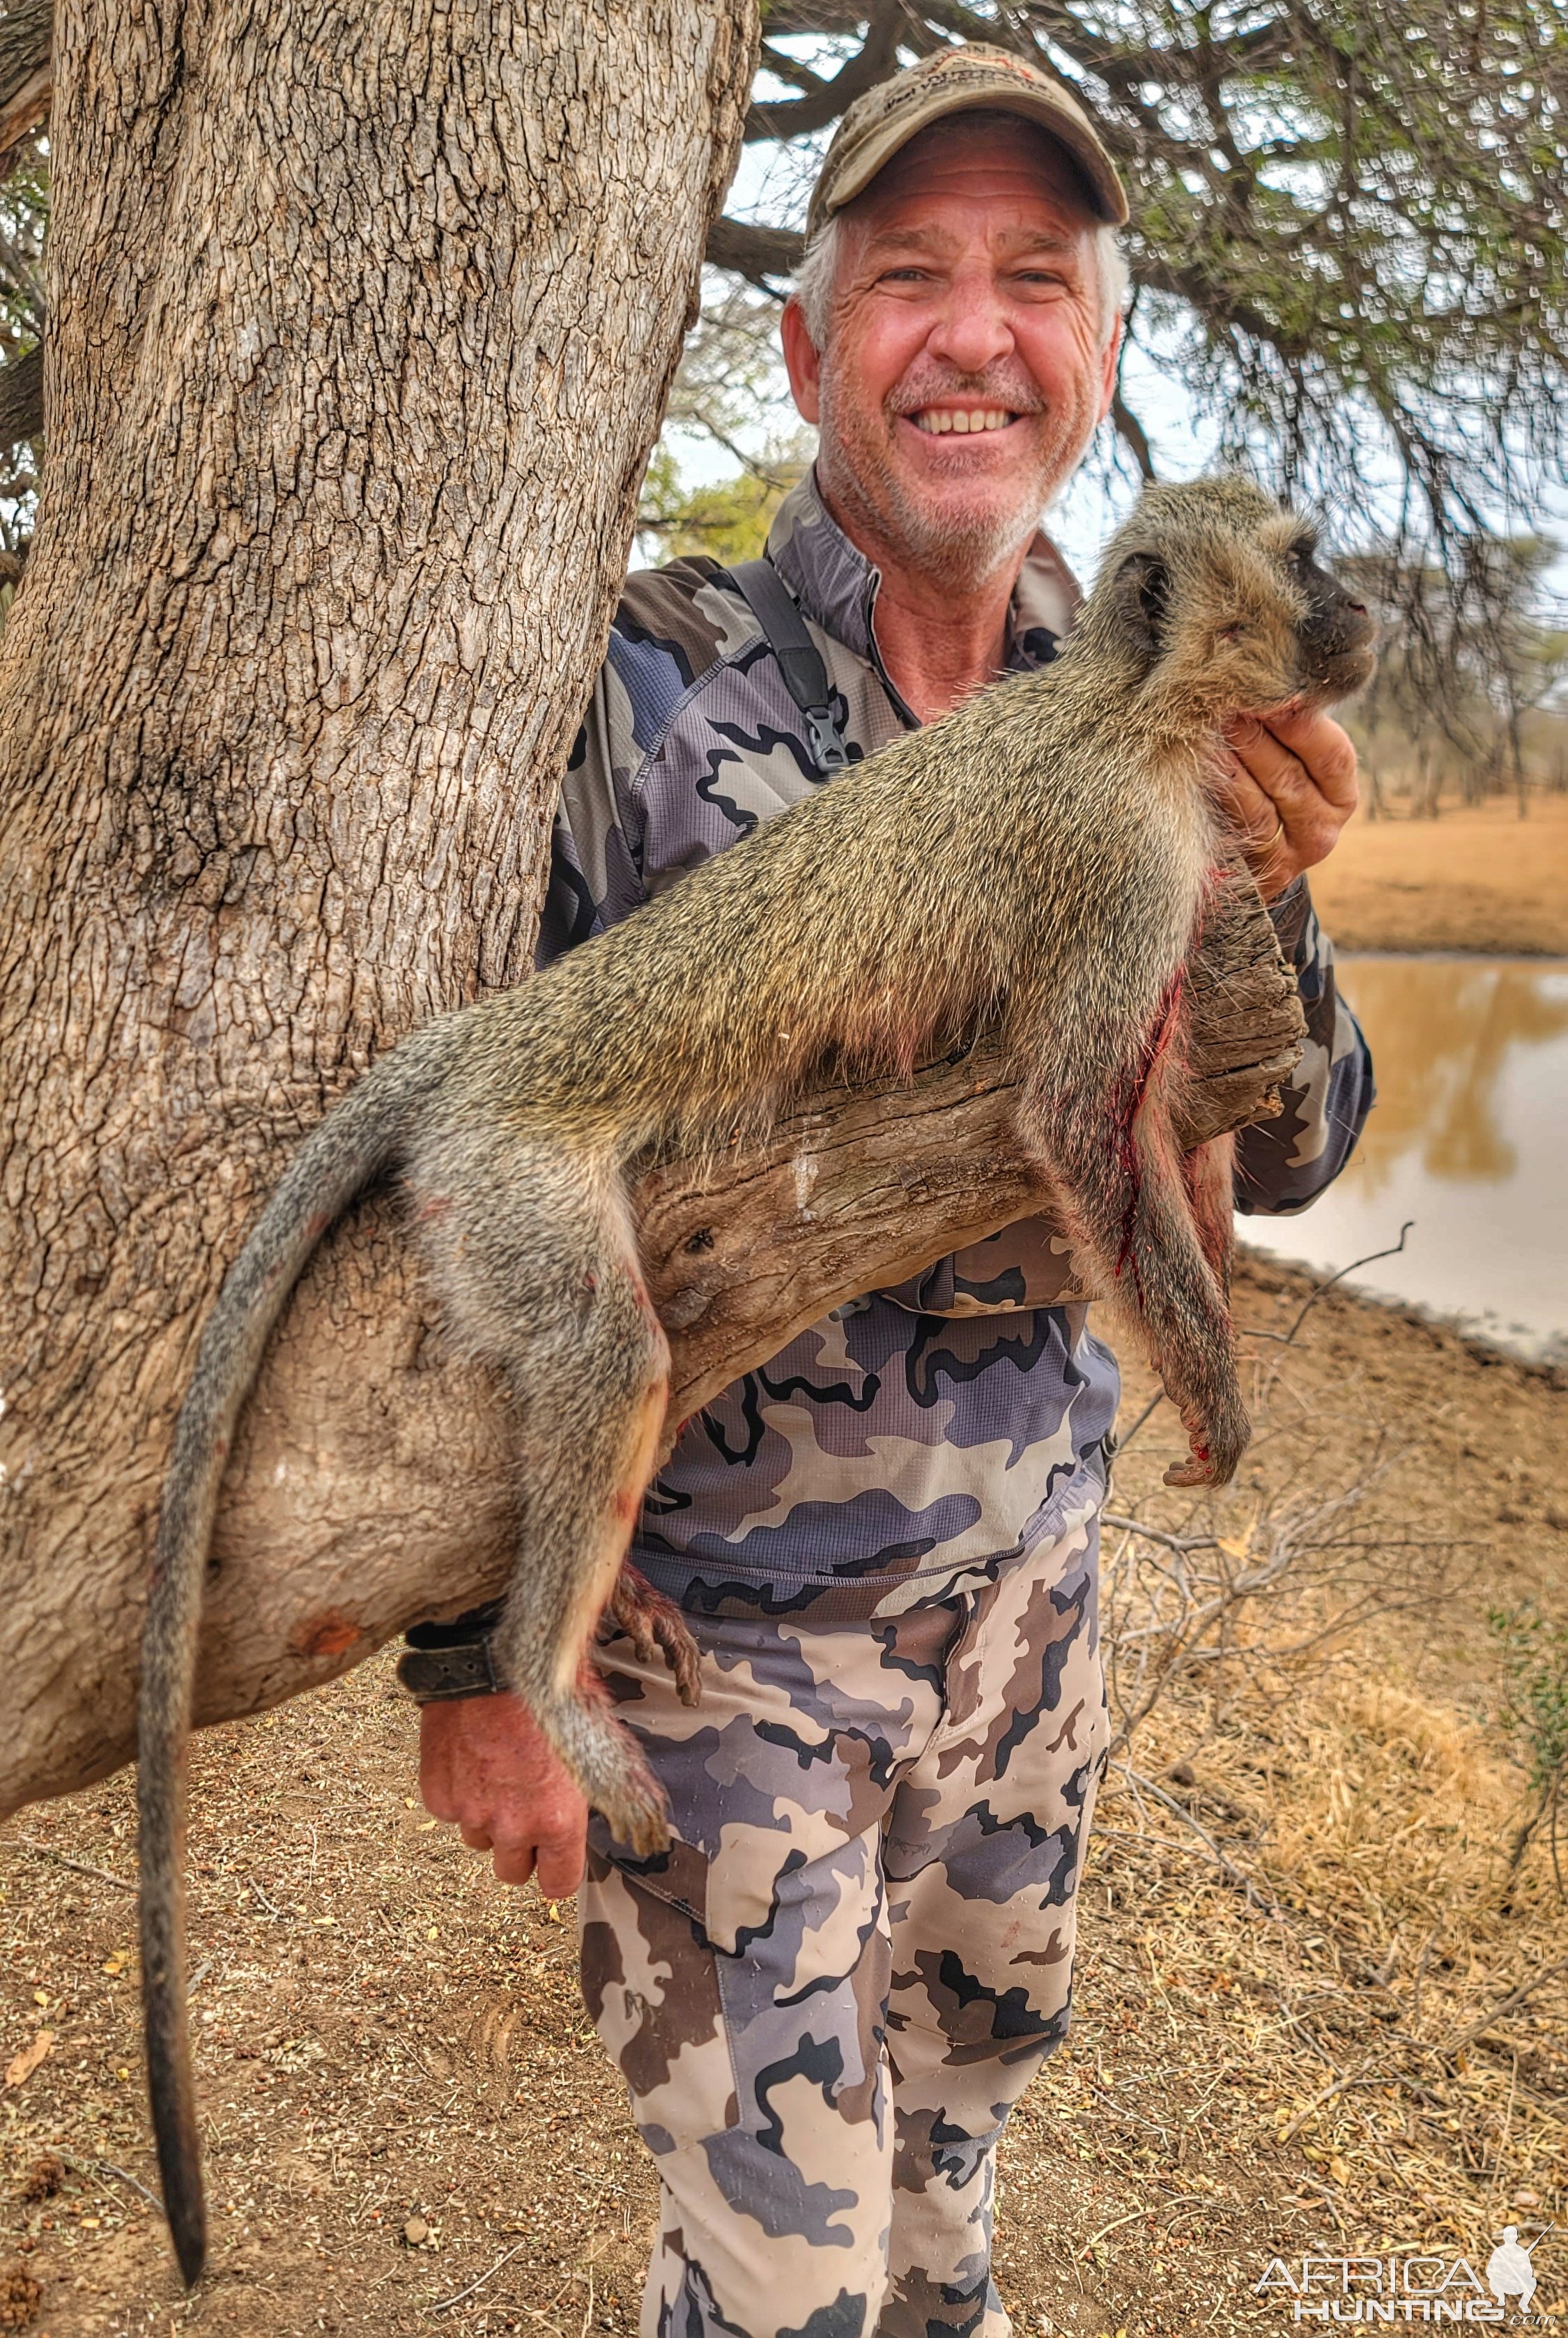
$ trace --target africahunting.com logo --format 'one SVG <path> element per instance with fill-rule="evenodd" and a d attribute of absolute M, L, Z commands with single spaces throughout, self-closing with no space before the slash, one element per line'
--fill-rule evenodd
<path fill-rule="evenodd" d="M 1277 2298 L 1294 2322 L 1362 2324 L 1544 2324 L 1551 2319 L 1540 2302 L 1534 2254 L 1553 2228 L 1545 2225 L 1526 2240 L 1512 2224 L 1504 2229 L 1479 2273 L 1466 2257 L 1433 2254 L 1413 2245 L 1378 2255 L 1273 2257 L 1254 2286 L 1254 2294 Z"/>

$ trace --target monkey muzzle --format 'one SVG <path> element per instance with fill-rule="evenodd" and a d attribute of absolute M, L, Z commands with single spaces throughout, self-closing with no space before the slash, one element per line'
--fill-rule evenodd
<path fill-rule="evenodd" d="M 1300 634 L 1304 682 L 1310 694 L 1328 703 L 1352 695 L 1370 683 L 1377 665 L 1377 627 L 1367 605 L 1321 572 L 1314 581 L 1309 611 Z"/>

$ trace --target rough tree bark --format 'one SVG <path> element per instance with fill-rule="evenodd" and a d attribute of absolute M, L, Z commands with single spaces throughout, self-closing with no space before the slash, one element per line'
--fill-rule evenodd
<path fill-rule="evenodd" d="M 7 170 L 18 142 L 47 117 L 52 94 L 51 41 L 52 17 L 51 0 L 14 0 L 0 17 L 0 176 Z"/>
<path fill-rule="evenodd" d="M 388 1036 L 527 971 L 554 788 L 595 668 L 704 242 L 738 148 L 756 46 L 755 0 L 379 0 L 325 12 L 198 0 L 158 13 L 67 0 L 54 26 L 47 463 L 38 533 L 0 648 L 0 1669 L 9 1744 L 30 1748 L 22 1793 L 64 1788 L 119 1758 L 133 1692 L 129 1667 L 172 1407 L 236 1233 L 293 1144 Z M 315 1324 L 345 1371 L 397 1292 L 401 1265 L 374 1243 L 336 1247 Z"/>

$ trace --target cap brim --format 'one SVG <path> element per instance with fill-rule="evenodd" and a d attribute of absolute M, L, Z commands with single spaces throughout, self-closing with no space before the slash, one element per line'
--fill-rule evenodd
<path fill-rule="evenodd" d="M 835 181 L 830 200 L 822 208 L 830 216 L 859 195 L 901 148 L 936 121 L 967 110 L 1007 111 L 1034 123 L 1070 154 L 1083 180 L 1096 215 L 1108 224 L 1124 226 L 1130 217 L 1125 193 L 1110 157 L 1087 125 L 1054 103 L 1046 93 L 1036 93 L 999 77 L 996 85 L 950 92 L 932 91 L 929 105 L 912 107 L 896 121 L 885 122 L 868 134 L 859 152 Z"/>

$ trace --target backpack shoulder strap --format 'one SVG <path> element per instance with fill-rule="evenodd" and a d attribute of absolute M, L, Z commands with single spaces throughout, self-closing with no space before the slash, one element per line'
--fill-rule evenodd
<path fill-rule="evenodd" d="M 789 695 L 807 721 L 812 752 L 819 770 L 826 774 L 844 769 L 848 761 L 848 751 L 832 710 L 831 688 L 825 663 L 811 637 L 797 604 L 771 561 L 765 557 L 734 565 L 726 575 L 752 610 L 777 660 Z"/>

